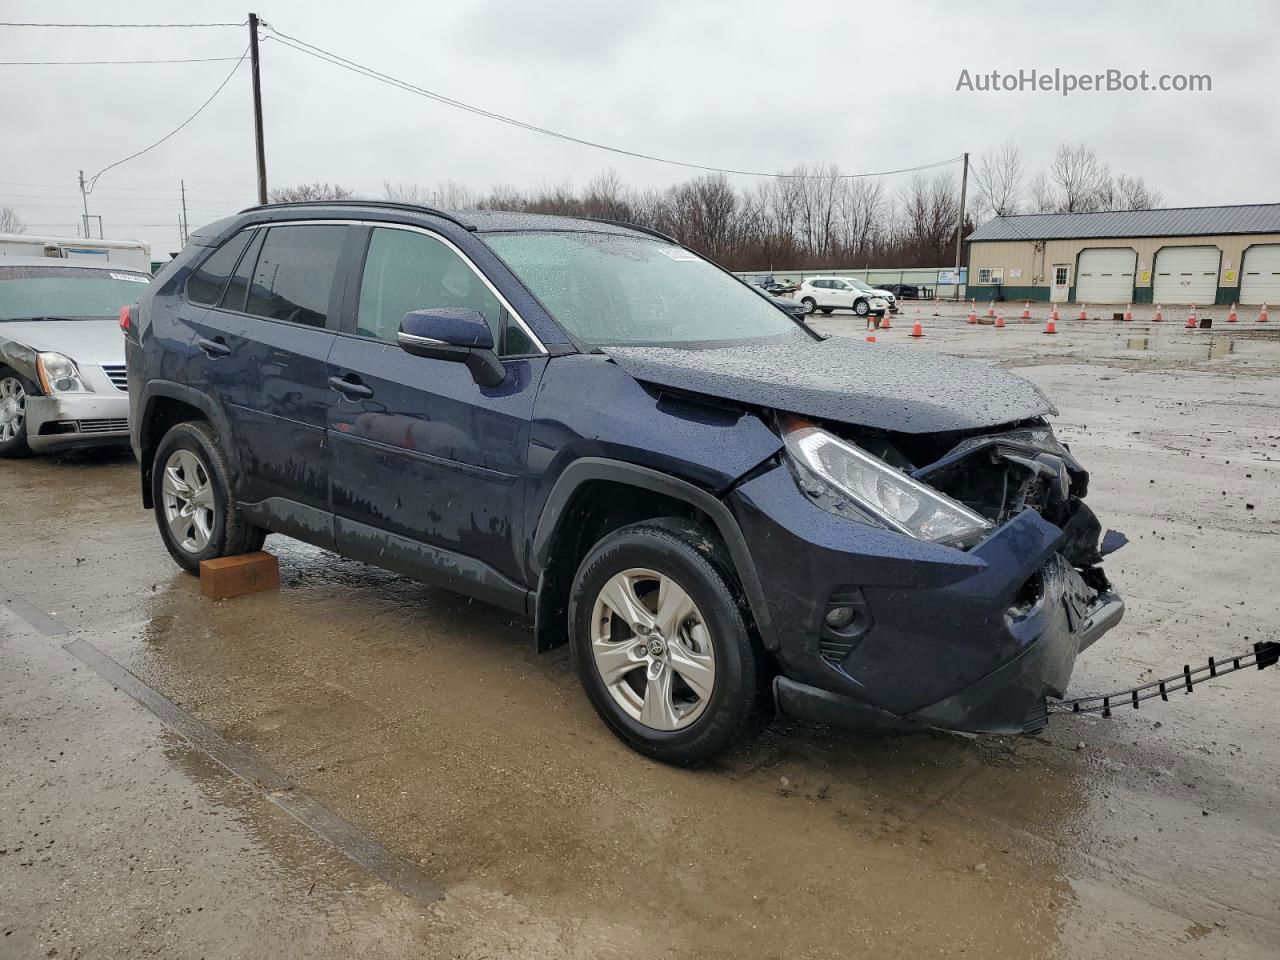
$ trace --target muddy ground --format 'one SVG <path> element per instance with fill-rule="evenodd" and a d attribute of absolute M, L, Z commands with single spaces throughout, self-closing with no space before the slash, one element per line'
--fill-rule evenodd
<path fill-rule="evenodd" d="M 282 562 L 280 591 L 212 603 L 170 561 L 137 497 L 136 467 L 128 455 L 99 453 L 0 464 L 3 546 L 0 616 L 0 957 L 1081 957 L 1280 957 L 1280 671 L 1246 672 L 1112 721 L 1065 717 L 1037 739 L 872 736 L 779 722 L 755 742 L 701 771 L 673 770 L 637 757 L 605 731 L 578 690 L 565 650 L 535 656 L 528 626 L 504 613 L 275 536 L 266 543 Z M 1035 323 L 968 327 L 953 307 L 922 306 L 925 339 L 908 340 L 912 304 L 879 340 L 993 360 L 1032 378 L 1059 402 L 1058 430 L 1092 471 L 1091 505 L 1132 540 L 1108 565 L 1130 606 L 1125 621 L 1078 662 L 1072 692 L 1103 691 L 1280 635 L 1280 323 L 1184 333 L 1176 322 L 1061 321 L 1055 338 Z M 208 729 L 193 743 L 84 661 L 85 649 L 108 657 Z M 239 778 L 209 755 L 245 747 L 259 765 Z M 815 321 L 825 332 L 861 336 L 861 321 L 838 314 Z M 299 808 L 328 814 L 325 837 L 295 819 Z M 392 883 L 379 849 L 422 883 Z"/>

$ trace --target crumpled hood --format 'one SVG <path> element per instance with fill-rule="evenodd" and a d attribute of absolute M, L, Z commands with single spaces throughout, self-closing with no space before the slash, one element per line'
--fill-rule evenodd
<path fill-rule="evenodd" d="M 125 341 L 116 319 L 97 320 L 58 320 L 10 321 L 0 322 L 0 341 L 11 341 L 28 347 L 37 352 L 55 352 L 63 354 L 79 364 L 102 365 L 122 365 L 125 361 Z"/>
<path fill-rule="evenodd" d="M 1058 412 L 1044 394 L 1029 381 L 990 365 L 911 348 L 872 344 L 840 336 L 823 341 L 800 339 L 706 349 L 631 346 L 602 348 L 622 369 L 637 380 L 684 391 L 866 427 L 913 434 L 988 428 Z"/>

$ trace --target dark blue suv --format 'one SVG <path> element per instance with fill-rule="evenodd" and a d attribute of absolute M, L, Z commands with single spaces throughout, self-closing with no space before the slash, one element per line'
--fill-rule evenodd
<path fill-rule="evenodd" d="M 818 336 L 753 288 L 667 237 L 620 223 L 492 212 L 453 214 L 417 207 L 346 201 L 257 207 L 202 229 L 124 322 L 133 444 L 142 467 L 142 495 L 174 560 L 194 573 L 202 560 L 259 549 L 267 533 L 283 534 L 529 615 L 540 650 L 568 642 L 583 686 L 602 719 L 634 749 L 674 763 L 700 762 L 758 725 L 775 710 L 853 727 L 1029 732 L 1044 724 L 1044 698 L 1063 695 L 1077 653 L 1118 622 L 1124 607 L 1101 570 L 1100 525 L 1083 501 L 1089 476 L 1043 419 L 1056 410 L 1032 384 L 995 368 L 914 350 Z"/>

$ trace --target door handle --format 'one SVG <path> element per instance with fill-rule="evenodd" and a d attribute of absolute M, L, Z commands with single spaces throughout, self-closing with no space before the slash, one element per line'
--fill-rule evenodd
<path fill-rule="evenodd" d="M 331 375 L 327 380 L 332 388 L 347 399 L 360 399 L 373 397 L 373 389 L 353 379 L 349 379 Z"/>
<path fill-rule="evenodd" d="M 208 339 L 202 337 L 197 339 L 197 345 L 210 359 L 214 359 L 227 356 L 232 352 L 231 348 L 220 338 Z"/>

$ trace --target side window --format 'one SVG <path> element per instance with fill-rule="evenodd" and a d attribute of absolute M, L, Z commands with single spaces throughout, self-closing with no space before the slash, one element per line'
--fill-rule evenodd
<path fill-rule="evenodd" d="M 225 285 L 239 258 L 252 236 L 253 231 L 245 230 L 235 235 L 205 259 L 201 265 L 188 280 L 186 291 L 188 299 L 195 303 L 210 305 L 217 303 Z"/>
<path fill-rule="evenodd" d="M 375 228 L 371 235 L 361 282 L 356 329 L 357 334 L 394 342 L 405 313 L 421 309 L 466 307 L 478 311 L 488 323 L 498 346 L 503 347 L 503 306 L 467 263 L 442 242 L 422 233 L 397 229 Z"/>
<path fill-rule="evenodd" d="M 219 305 L 223 308 L 240 312 L 244 312 L 247 293 L 266 231 L 262 229 L 252 231 L 253 238 L 231 277 Z"/>
<path fill-rule="evenodd" d="M 263 241 L 248 293 L 245 312 L 267 318 L 320 327 L 325 325 L 329 301 L 346 229 L 343 225 L 316 224 L 270 227 Z"/>

